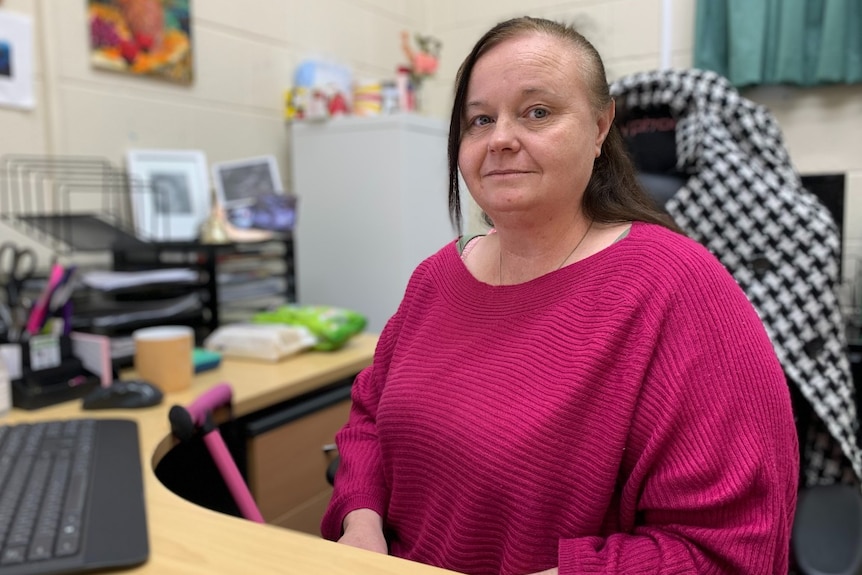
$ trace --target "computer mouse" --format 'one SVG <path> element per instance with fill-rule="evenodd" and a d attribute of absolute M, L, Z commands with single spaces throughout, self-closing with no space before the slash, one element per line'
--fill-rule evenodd
<path fill-rule="evenodd" d="M 163 392 L 150 382 L 140 379 L 131 379 L 127 380 L 118 380 L 108 387 L 100 387 L 92 391 L 83 397 L 82 406 L 84 410 L 127 408 L 140 408 L 153 406 L 159 404 L 163 398 Z"/>

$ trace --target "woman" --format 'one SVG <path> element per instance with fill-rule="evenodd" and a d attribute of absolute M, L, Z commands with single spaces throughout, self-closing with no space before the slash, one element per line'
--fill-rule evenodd
<path fill-rule="evenodd" d="M 545 20 L 521 18 L 500 23 L 480 39 L 459 70 L 450 131 L 450 213 L 459 226 L 458 168 L 475 200 L 494 224 L 493 233 L 447 245 L 416 268 L 400 307 L 383 331 L 372 365 L 356 378 L 350 420 L 337 436 L 341 459 L 333 497 L 321 526 L 325 538 L 470 574 L 591 573 L 787 573 L 790 528 L 795 507 L 798 453 L 788 391 L 779 365 L 760 320 L 735 281 L 704 248 L 667 227 L 639 186 L 613 124 L 614 110 L 600 56 L 584 38 L 569 27 Z"/>

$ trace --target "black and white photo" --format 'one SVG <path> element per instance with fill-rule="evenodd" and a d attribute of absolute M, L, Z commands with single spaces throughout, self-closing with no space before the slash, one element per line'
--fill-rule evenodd
<path fill-rule="evenodd" d="M 207 171 L 207 162 L 204 152 L 197 150 L 153 150 L 128 150 L 126 160 L 136 234 L 143 239 L 154 241 L 190 241 L 196 239 L 200 226 L 209 214 L 211 206 L 211 197 Z"/>

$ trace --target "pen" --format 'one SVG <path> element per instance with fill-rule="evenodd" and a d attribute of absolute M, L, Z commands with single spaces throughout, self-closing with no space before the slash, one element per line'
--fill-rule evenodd
<path fill-rule="evenodd" d="M 62 306 L 63 331 L 63 335 L 66 336 L 70 335 L 72 327 L 72 304 L 69 300 Z"/>

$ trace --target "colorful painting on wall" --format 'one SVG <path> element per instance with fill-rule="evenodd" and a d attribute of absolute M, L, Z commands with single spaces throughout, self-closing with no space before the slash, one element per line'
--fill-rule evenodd
<path fill-rule="evenodd" d="M 190 0 L 88 0 L 91 52 L 91 61 L 95 67 L 145 76 L 153 76 L 184 84 L 191 84 L 193 77 L 193 63 Z"/>

